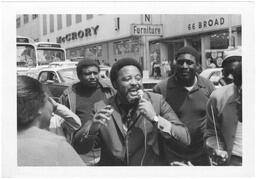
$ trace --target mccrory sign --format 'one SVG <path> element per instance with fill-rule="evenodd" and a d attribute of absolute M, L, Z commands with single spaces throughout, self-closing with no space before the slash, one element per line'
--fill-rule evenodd
<path fill-rule="evenodd" d="M 94 35 L 98 35 L 97 34 L 99 28 L 99 25 L 96 25 L 98 26 L 82 29 L 84 30 L 81 30 L 74 32 L 69 33 L 63 36 L 60 36 L 56 38 L 57 43 L 65 43 L 67 40 L 67 42 L 72 41 L 79 39 L 86 38 L 84 37 L 89 37 Z"/>

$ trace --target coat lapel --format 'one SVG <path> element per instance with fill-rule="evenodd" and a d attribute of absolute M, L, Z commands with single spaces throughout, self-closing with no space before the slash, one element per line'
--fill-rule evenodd
<path fill-rule="evenodd" d="M 120 114 L 117 106 L 114 100 L 114 98 L 111 98 L 110 104 L 113 108 L 114 112 L 113 110 L 112 116 L 113 120 L 116 124 L 117 125 L 120 132 L 122 133 L 123 137 L 125 136 L 125 132 L 123 128 L 123 124 L 121 115 Z"/>

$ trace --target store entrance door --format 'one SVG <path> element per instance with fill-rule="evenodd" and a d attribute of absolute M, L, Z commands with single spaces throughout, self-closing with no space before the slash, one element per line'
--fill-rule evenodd
<path fill-rule="evenodd" d="M 194 48 L 201 54 L 201 40 L 200 36 L 195 37 L 187 38 L 186 41 L 188 46 L 192 46 Z"/>

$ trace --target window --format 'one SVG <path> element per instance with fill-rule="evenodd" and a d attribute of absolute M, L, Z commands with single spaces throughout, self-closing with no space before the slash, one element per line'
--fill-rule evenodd
<path fill-rule="evenodd" d="M 117 41 L 119 42 L 114 42 L 114 55 L 120 55 L 132 53 L 139 53 L 139 44 L 137 40 L 126 39 L 128 40 Z"/>
<path fill-rule="evenodd" d="M 67 14 L 69 15 L 66 15 L 66 26 L 71 26 L 72 22 L 72 18 L 71 14 Z"/>
<path fill-rule="evenodd" d="M 38 14 L 32 14 L 32 19 L 36 19 L 38 16 Z"/>
<path fill-rule="evenodd" d="M 86 17 L 87 21 L 88 20 L 93 18 L 93 14 L 87 14 Z"/>
<path fill-rule="evenodd" d="M 45 15 L 43 15 L 43 35 L 46 35 L 47 33 L 47 16 Z"/>
<path fill-rule="evenodd" d="M 54 15 L 50 15 L 50 32 L 54 32 Z"/>
<path fill-rule="evenodd" d="M 23 17 L 24 17 L 24 24 L 28 23 L 29 19 L 29 17 L 26 13 Z"/>
<path fill-rule="evenodd" d="M 62 17 L 59 13 L 57 16 L 57 28 L 58 30 L 62 29 Z"/>
<path fill-rule="evenodd" d="M 16 28 L 19 28 L 21 24 L 21 20 L 20 17 L 16 19 Z"/>
<path fill-rule="evenodd" d="M 47 81 L 48 72 L 42 72 L 39 77 L 39 81 L 42 83 Z"/>
<path fill-rule="evenodd" d="M 228 31 L 226 32 L 218 32 L 210 35 L 210 48 L 213 49 L 227 49 L 229 45 L 229 35 Z"/>
<path fill-rule="evenodd" d="M 80 23 L 82 20 L 82 15 L 81 14 L 77 14 L 76 17 L 76 23 Z"/>
<path fill-rule="evenodd" d="M 96 46 L 86 47 L 85 50 L 85 57 L 94 59 L 98 59 L 97 58 L 102 56 L 102 45 L 98 45 Z"/>

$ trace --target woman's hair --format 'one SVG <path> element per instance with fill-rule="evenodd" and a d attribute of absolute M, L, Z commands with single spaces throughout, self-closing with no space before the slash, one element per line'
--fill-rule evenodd
<path fill-rule="evenodd" d="M 38 114 L 39 109 L 45 104 L 46 91 L 45 89 L 39 81 L 33 78 L 26 76 L 18 76 L 17 79 L 17 126 L 18 130 L 21 129 L 27 128 L 34 121 Z"/>

